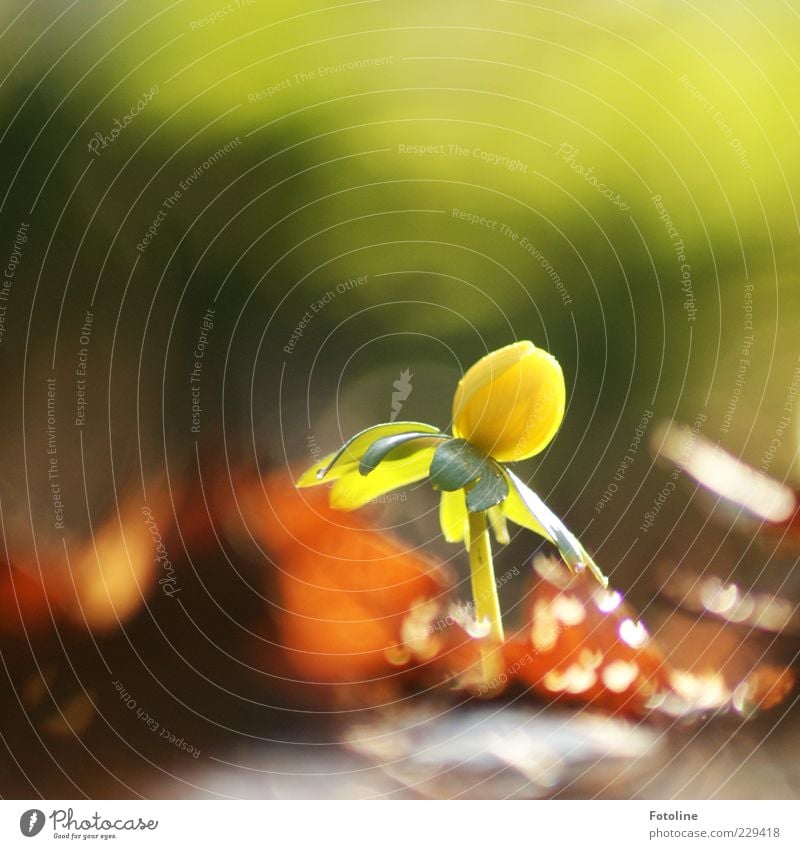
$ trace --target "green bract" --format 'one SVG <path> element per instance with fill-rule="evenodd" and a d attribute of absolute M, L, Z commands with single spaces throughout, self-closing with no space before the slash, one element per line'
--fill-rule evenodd
<path fill-rule="evenodd" d="M 466 372 L 459 383 L 453 400 L 453 435 L 427 424 L 416 422 L 392 422 L 369 427 L 348 440 L 338 451 L 322 459 L 302 475 L 297 486 L 304 487 L 331 482 L 330 503 L 339 509 L 353 510 L 395 489 L 429 478 L 440 494 L 440 526 L 447 542 L 463 542 L 469 551 L 475 619 L 490 624 L 486 634 L 492 642 L 502 642 L 504 635 L 490 548 L 489 526 L 500 544 L 509 542 L 508 520 L 533 531 L 555 544 L 569 567 L 576 573 L 588 569 L 604 587 L 608 581 L 578 540 L 536 494 L 504 465 L 509 462 L 525 459 L 542 451 L 553 438 L 563 419 L 566 393 L 563 373 L 557 359 L 528 341 L 521 341 L 487 354 Z M 493 666 L 490 654 L 482 650 L 485 678 L 491 679 Z"/>

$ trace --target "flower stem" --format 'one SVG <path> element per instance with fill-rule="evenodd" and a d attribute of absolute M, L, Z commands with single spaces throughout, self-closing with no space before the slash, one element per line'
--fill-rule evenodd
<path fill-rule="evenodd" d="M 469 512 L 469 527 L 470 535 L 469 552 L 471 571 L 471 583 L 476 621 L 488 620 L 490 626 L 489 635 L 492 645 L 482 647 L 482 662 L 484 678 L 487 682 L 495 676 L 500 663 L 498 652 L 504 636 L 501 614 L 493 565 L 490 540 L 485 512 L 473 513 Z"/>

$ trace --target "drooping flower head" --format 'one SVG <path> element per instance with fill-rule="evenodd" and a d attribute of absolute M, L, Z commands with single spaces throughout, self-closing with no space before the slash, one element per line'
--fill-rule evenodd
<path fill-rule="evenodd" d="M 393 422 L 373 426 L 355 435 L 338 450 L 308 469 L 297 482 L 302 487 L 332 482 L 331 505 L 340 509 L 353 510 L 388 492 L 430 477 L 433 486 L 441 492 L 440 521 L 445 539 L 470 545 L 470 514 L 485 514 L 499 543 L 508 542 L 507 519 L 529 529 L 554 543 L 574 572 L 588 568 L 604 586 L 608 581 L 577 539 L 531 489 L 504 464 L 529 458 L 544 450 L 558 431 L 564 417 L 566 392 L 562 368 L 552 355 L 528 341 L 521 341 L 489 353 L 467 370 L 458 384 L 453 401 L 452 436 L 431 425 L 415 422 Z"/>

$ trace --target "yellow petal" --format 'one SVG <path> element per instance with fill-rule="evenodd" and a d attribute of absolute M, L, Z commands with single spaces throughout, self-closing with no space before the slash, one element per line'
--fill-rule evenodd
<path fill-rule="evenodd" d="M 306 470 L 296 482 L 296 486 L 300 488 L 316 486 L 333 480 L 340 476 L 343 471 L 353 466 L 353 462 L 342 462 L 337 469 L 330 471 L 329 476 L 321 477 L 319 473 L 329 466 L 336 456 L 337 452 L 333 452 L 322 459 Z"/>
<path fill-rule="evenodd" d="M 440 523 L 445 540 L 452 543 L 461 542 L 465 540 L 468 530 L 468 514 L 466 506 L 464 490 L 442 491 L 441 494 L 439 515 Z"/>
<path fill-rule="evenodd" d="M 358 464 L 366 451 L 377 439 L 406 432 L 438 433 L 438 428 L 423 423 L 413 422 L 394 422 L 376 425 L 361 431 L 348 441 L 341 449 L 328 455 L 313 465 L 302 474 L 296 484 L 299 488 L 310 487 L 334 481 L 354 470 L 357 472 Z"/>
<path fill-rule="evenodd" d="M 552 355 L 527 340 L 497 350 L 484 357 L 469 369 L 458 384 L 453 403 L 453 434 L 465 439 L 482 452 L 501 462 L 521 460 L 541 452 L 553 438 L 563 419 L 566 399 L 566 389 L 562 370 L 557 360 Z"/>
<path fill-rule="evenodd" d="M 416 482 L 428 476 L 430 467 L 437 442 L 421 438 L 418 442 L 420 448 L 415 452 L 396 460 L 391 460 L 391 455 L 366 476 L 360 474 L 357 463 L 337 479 L 331 488 L 330 503 L 334 508 L 345 510 L 354 510 L 379 497 L 393 490 Z"/>

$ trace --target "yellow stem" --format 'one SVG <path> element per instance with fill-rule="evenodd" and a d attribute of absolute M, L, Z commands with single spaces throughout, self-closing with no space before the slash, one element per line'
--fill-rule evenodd
<path fill-rule="evenodd" d="M 478 622 L 488 620 L 490 626 L 489 637 L 491 645 L 482 646 L 482 664 L 485 683 L 489 683 L 500 671 L 499 645 L 504 639 L 502 620 L 492 558 L 490 537 L 488 532 L 486 512 L 469 513 L 469 527 L 470 535 L 469 554 L 471 570 L 471 585 L 476 618 Z"/>

